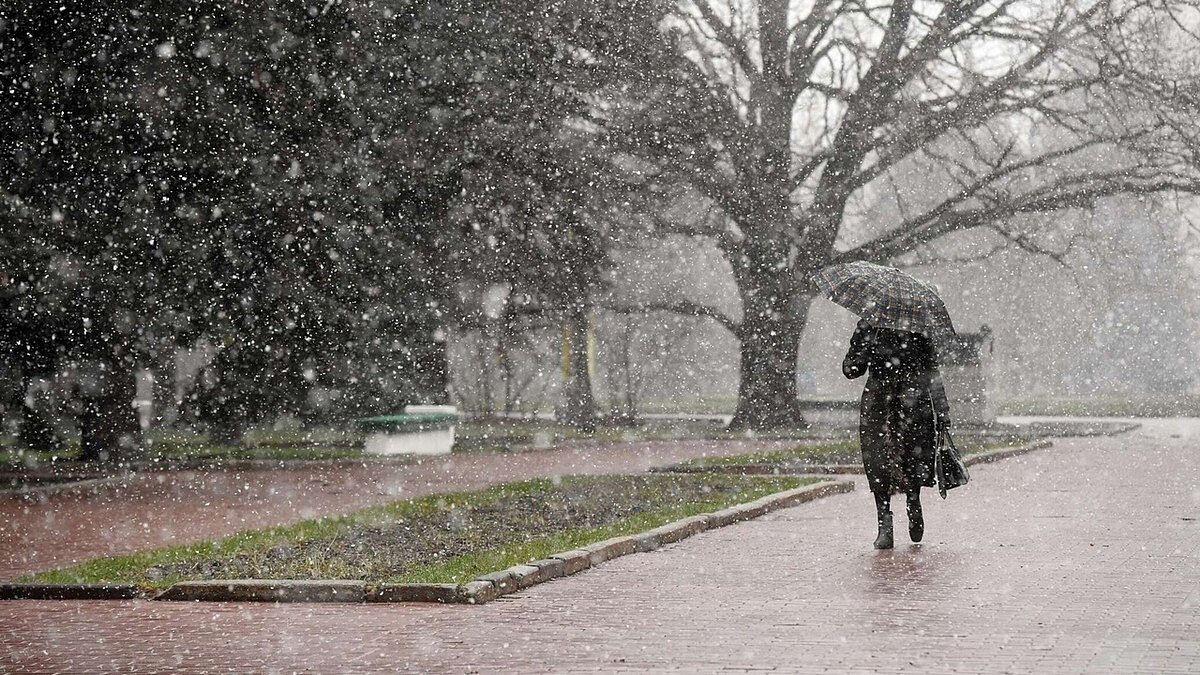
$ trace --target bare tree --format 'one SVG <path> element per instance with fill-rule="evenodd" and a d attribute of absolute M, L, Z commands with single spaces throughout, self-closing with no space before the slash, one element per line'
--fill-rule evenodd
<path fill-rule="evenodd" d="M 688 362 L 680 353 L 686 344 L 695 337 L 695 326 L 700 322 L 672 309 L 665 311 L 653 309 L 658 306 L 670 306 L 669 303 L 642 303 L 620 302 L 615 300 L 604 304 L 605 310 L 615 322 L 608 336 L 610 353 L 605 371 L 609 384 L 610 392 L 616 399 L 610 407 L 615 416 L 631 421 L 636 420 L 641 412 L 640 406 L 653 388 L 661 395 L 665 384 L 680 381 L 680 373 L 687 370 Z"/>
<path fill-rule="evenodd" d="M 765 428 L 802 425 L 795 384 L 798 345 L 812 295 L 807 274 L 828 264 L 852 260 L 888 261 L 960 230 L 991 227 L 1013 246 L 1050 254 L 1014 223 L 1031 223 L 1030 215 L 1084 207 L 1111 195 L 1197 190 L 1197 134 L 1193 123 L 1200 91 L 1194 69 L 1159 67 L 1165 44 L 1177 53 L 1196 51 L 1196 2 L 1167 0 L 967 0 L 874 2 L 861 0 L 681 0 L 668 23 L 672 50 L 645 80 L 646 92 L 633 103 L 604 109 L 614 147 L 647 162 L 655 183 L 683 185 L 704 196 L 695 205 L 710 215 L 664 226 L 716 237 L 732 268 L 743 308 L 740 320 L 680 298 L 679 309 L 718 320 L 741 341 L 741 383 L 733 428 Z M 894 205 L 886 220 L 855 229 L 862 207 L 887 195 Z M 916 172 L 933 188 L 905 193 L 897 179 Z"/>

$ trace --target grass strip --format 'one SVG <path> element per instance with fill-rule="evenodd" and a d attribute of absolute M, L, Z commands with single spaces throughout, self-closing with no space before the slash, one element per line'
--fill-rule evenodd
<path fill-rule="evenodd" d="M 720 466 L 750 464 L 777 464 L 797 462 L 820 463 L 818 462 L 840 463 L 847 458 L 857 458 L 859 447 L 857 440 L 806 444 L 777 450 L 763 451 L 737 455 L 701 457 L 682 463 L 691 466 Z"/>
<path fill-rule="evenodd" d="M 226 445 L 202 445 L 198 446 L 174 446 L 162 448 L 156 447 L 151 459 L 204 461 L 209 460 L 226 461 L 259 460 L 279 461 L 300 460 L 348 459 L 367 457 L 361 447 L 337 446 L 269 445 L 230 446 Z"/>
<path fill-rule="evenodd" d="M 533 448 L 543 448 L 566 441 L 630 442 L 672 440 L 778 440 L 814 438 L 824 435 L 828 431 L 809 429 L 787 429 L 758 432 L 728 432 L 719 421 L 709 419 L 643 420 L 636 424 L 598 424 L 593 432 L 584 433 L 570 427 L 542 420 L 514 419 L 469 419 L 456 428 L 454 452 L 505 452 Z"/>
<path fill-rule="evenodd" d="M 107 557 L 28 576 L 21 581 L 52 583 L 134 583 L 152 592 L 182 580 L 220 578 L 361 579 L 369 583 L 424 582 L 461 583 L 484 574 L 608 538 L 647 530 L 688 516 L 716 510 L 815 482 L 809 478 L 706 475 L 640 475 L 574 476 L 509 483 L 475 491 L 430 496 L 373 507 L 339 517 L 301 521 L 293 525 L 241 532 L 219 540 L 147 550 L 124 556 Z"/>
<path fill-rule="evenodd" d="M 156 462 L 197 461 L 212 461 L 217 462 L 255 460 L 277 461 L 308 460 L 355 459 L 369 457 L 361 447 L 342 446 L 264 445 L 234 446 L 230 445 L 184 444 L 171 442 L 156 444 L 150 452 L 137 460 L 152 465 Z M 11 448 L 0 451 L 0 470 L 17 471 L 48 467 L 85 465 L 77 461 L 78 450 L 40 451 Z"/>
<path fill-rule="evenodd" d="M 776 465 L 805 464 L 853 464 L 862 462 L 859 441 L 851 440 L 806 444 L 784 449 L 749 453 L 739 455 L 702 457 L 680 463 L 684 466 Z M 973 437 L 955 437 L 956 442 L 965 457 L 996 449 L 1015 447 L 1028 443 L 1028 439 L 1013 438 L 989 439 Z"/>

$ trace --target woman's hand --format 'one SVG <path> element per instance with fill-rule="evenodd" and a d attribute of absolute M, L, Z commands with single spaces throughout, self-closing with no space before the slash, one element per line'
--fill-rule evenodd
<path fill-rule="evenodd" d="M 849 379 L 854 379 L 861 376 L 867 371 L 870 352 L 871 334 L 869 325 L 860 320 L 851 338 L 849 351 L 844 358 L 842 368 L 844 376 Z"/>

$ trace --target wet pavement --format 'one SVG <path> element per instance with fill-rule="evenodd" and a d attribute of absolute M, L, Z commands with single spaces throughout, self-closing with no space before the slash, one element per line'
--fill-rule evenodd
<path fill-rule="evenodd" d="M 863 491 L 786 509 L 749 522 L 708 532 L 657 551 L 620 558 L 583 574 L 538 586 L 482 607 L 222 604 L 174 604 L 149 602 L 9 602 L 0 604 L 0 672 L 155 671 L 218 672 L 528 672 L 712 671 L 995 673 L 1200 673 L 1200 426 L 1200 420 L 1154 420 L 1137 431 L 1115 437 L 1059 440 L 1055 448 L 972 469 L 974 481 L 945 500 L 926 498 L 927 541 L 920 546 L 907 544 L 902 514 L 897 516 L 897 550 L 873 552 L 873 504 Z"/>

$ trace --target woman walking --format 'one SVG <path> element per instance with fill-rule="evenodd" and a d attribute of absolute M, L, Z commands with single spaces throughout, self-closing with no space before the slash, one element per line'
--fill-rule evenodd
<path fill-rule="evenodd" d="M 893 548 L 893 520 L 890 503 L 892 494 L 906 493 L 910 540 L 918 543 L 925 533 L 919 489 L 938 484 L 943 498 L 947 489 L 964 484 L 969 478 L 946 434 L 947 452 L 939 451 L 939 442 L 949 427 L 949 408 L 939 371 L 935 343 L 944 344 L 957 339 L 951 319 L 935 288 L 897 269 L 864 261 L 855 261 L 826 267 L 810 275 L 811 282 L 834 302 L 861 316 L 842 366 L 845 377 L 853 379 L 870 372 L 861 398 L 859 434 L 866 476 L 875 500 L 879 526 L 875 549 Z"/>
<path fill-rule="evenodd" d="M 873 325 L 864 320 L 859 321 L 842 365 L 844 376 L 853 379 L 869 373 L 861 399 L 859 434 L 866 478 L 875 500 L 879 532 L 873 546 L 877 549 L 891 549 L 894 544 L 891 495 L 902 493 L 906 496 L 910 541 L 920 542 L 924 532 L 920 488 L 935 486 L 934 464 L 938 434 L 949 428 L 949 408 L 933 343 L 924 334 Z"/>

